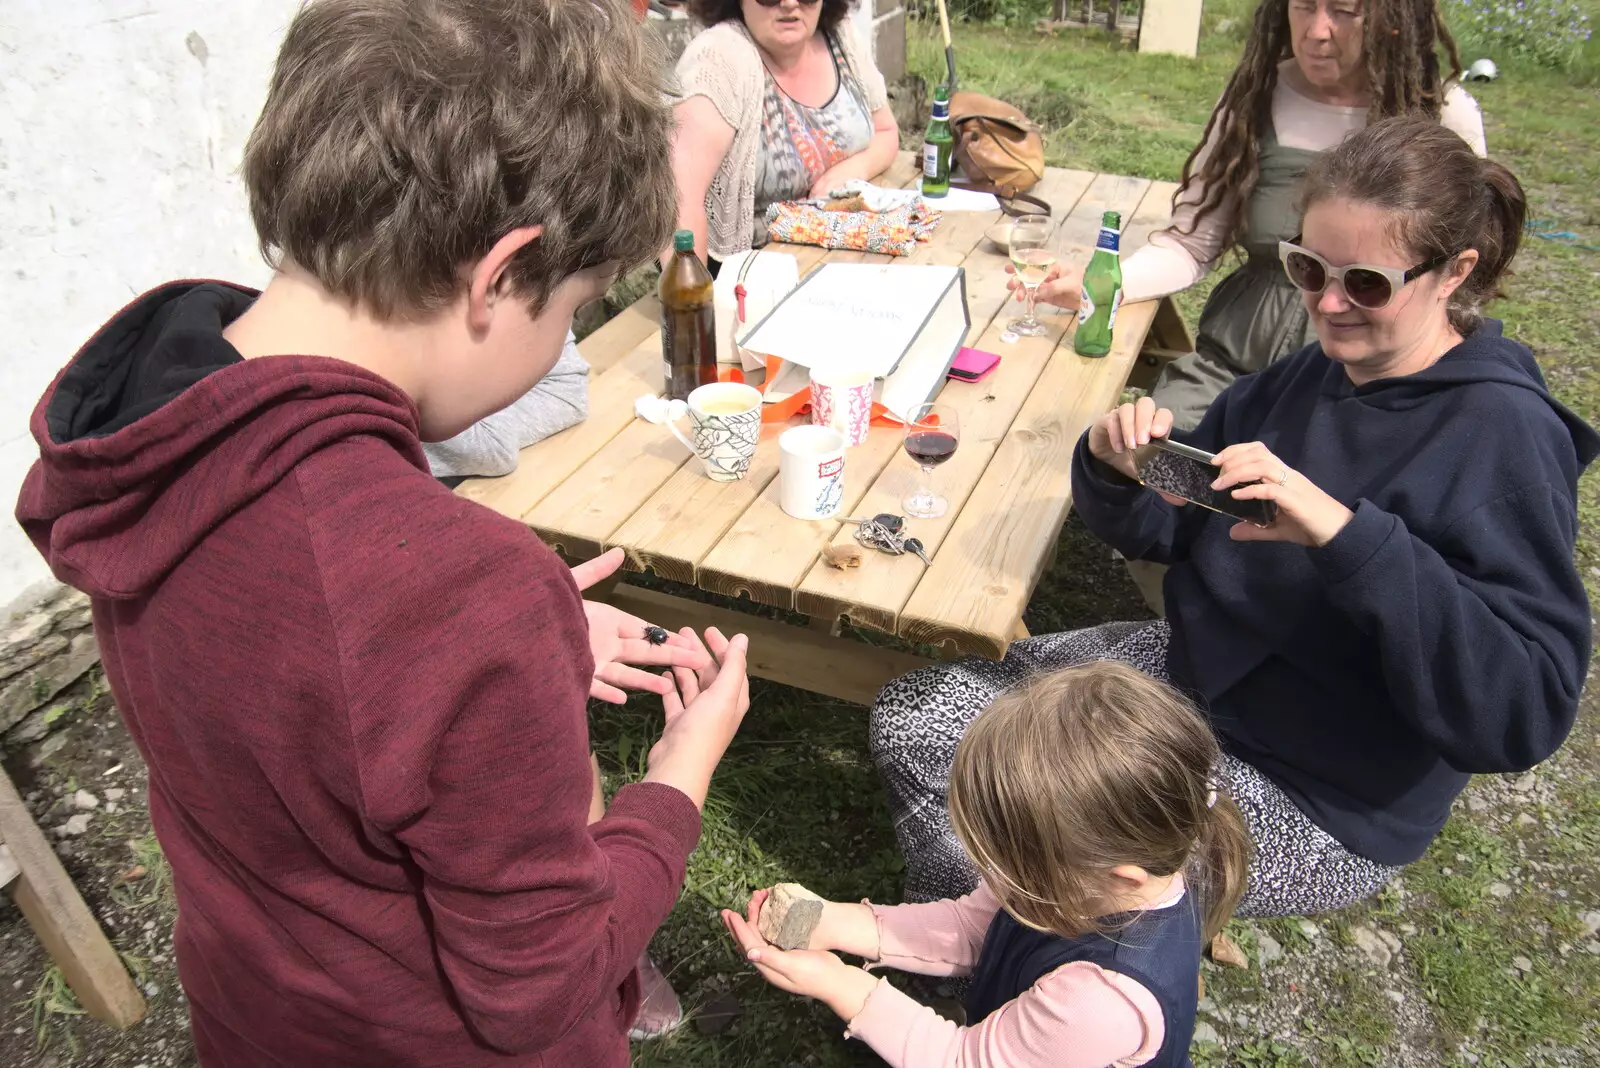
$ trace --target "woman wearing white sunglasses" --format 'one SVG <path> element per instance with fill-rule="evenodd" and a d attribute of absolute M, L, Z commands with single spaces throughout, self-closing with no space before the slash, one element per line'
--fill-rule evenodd
<path fill-rule="evenodd" d="M 1241 915 L 1303 914 L 1340 907 L 1373 893 L 1427 848 L 1471 774 L 1523 770 L 1549 757 L 1571 728 L 1590 653 L 1589 605 L 1573 561 L 1577 476 L 1600 451 L 1597 434 L 1549 395 L 1532 354 L 1479 314 L 1517 250 L 1526 204 L 1515 176 L 1478 156 L 1455 134 L 1423 118 L 1394 118 L 1355 134 L 1312 166 L 1302 193 L 1303 235 L 1282 247 L 1282 261 L 1320 340 L 1224 390 L 1195 430 L 1171 436 L 1217 457 L 1213 488 L 1240 500 L 1272 500 L 1278 518 L 1264 528 L 1163 497 L 1137 482 L 1132 450 L 1172 430 L 1172 413 L 1147 399 L 1115 410 L 1087 431 L 1074 456 L 1073 499 L 1088 527 L 1127 556 L 1171 565 L 1165 581 L 1167 621 L 1113 624 L 1017 643 L 1002 664 L 971 661 L 917 672 L 887 687 L 874 710 L 873 745 L 888 782 L 914 885 L 950 894 L 976 878 L 951 842 L 942 806 L 942 738 L 956 739 L 990 699 L 1030 673 L 1093 658 L 1117 657 L 1193 692 L 1207 709 L 1225 754 L 1219 777 L 1245 814 L 1257 847 Z"/>

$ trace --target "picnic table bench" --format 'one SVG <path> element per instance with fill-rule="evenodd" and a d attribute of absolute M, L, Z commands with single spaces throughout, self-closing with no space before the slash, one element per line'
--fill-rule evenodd
<path fill-rule="evenodd" d="M 938 400 L 958 407 L 962 426 L 961 447 L 937 473 L 937 488 L 951 503 L 944 518 L 910 520 L 907 529 L 924 543 L 933 563 L 867 552 L 861 567 L 835 571 L 820 560 L 824 545 L 852 543 L 853 527 L 835 520 L 804 522 L 779 508 L 777 438 L 785 426 L 767 425 L 746 479 L 716 484 L 667 429 L 634 417 L 634 400 L 663 389 L 658 300 L 645 295 L 580 345 L 592 369 L 587 420 L 524 450 L 515 473 L 465 481 L 457 493 L 527 524 L 568 559 L 585 560 L 618 545 L 627 550 L 627 567 L 728 597 L 743 598 L 810 616 L 810 627 L 791 625 L 623 582 L 598 594 L 625 610 L 670 628 L 712 626 L 749 634 L 751 674 L 842 699 L 869 704 L 885 681 L 929 660 L 840 634 L 842 622 L 948 652 L 1000 658 L 1023 630 L 1022 615 L 1036 583 L 1050 562 L 1070 504 L 1069 456 L 1083 429 L 1115 403 L 1137 365 L 1151 378 L 1157 361 L 1193 347 L 1170 299 L 1125 304 L 1118 315 L 1112 352 L 1099 359 L 1076 356 L 1070 342 L 1075 316 L 1040 305 L 1048 335 L 1003 343 L 1004 324 L 1021 309 L 1005 290 L 1007 255 L 985 239 L 999 212 L 951 212 L 926 245 L 897 262 L 964 266 L 971 325 L 966 344 L 1002 355 L 999 367 L 979 383 L 946 382 Z M 1123 249 L 1136 248 L 1169 219 L 1173 183 L 1050 167 L 1034 193 L 1051 203 L 1061 259 L 1087 261 L 1105 210 L 1123 213 Z M 843 516 L 899 511 L 918 474 L 897 428 L 873 427 L 867 441 L 846 453 Z M 770 246 L 795 255 L 803 274 L 821 262 L 895 262 L 889 257 L 800 246 Z M 898 187 L 916 182 L 916 160 L 904 152 L 878 183 Z"/>

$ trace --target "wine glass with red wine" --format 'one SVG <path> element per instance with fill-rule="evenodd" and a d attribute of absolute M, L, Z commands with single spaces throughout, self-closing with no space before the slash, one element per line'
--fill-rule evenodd
<path fill-rule="evenodd" d="M 948 501 L 933 492 L 933 469 L 953 457 L 959 442 L 959 418 L 955 408 L 944 404 L 925 404 L 911 411 L 905 426 L 904 448 L 923 471 L 922 485 L 918 492 L 904 501 L 904 508 L 909 516 L 928 519 L 942 517 L 948 509 Z"/>

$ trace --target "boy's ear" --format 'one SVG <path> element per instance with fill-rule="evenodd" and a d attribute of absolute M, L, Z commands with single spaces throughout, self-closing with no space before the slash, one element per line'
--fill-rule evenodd
<path fill-rule="evenodd" d="M 506 276 L 511 262 L 516 253 L 542 235 L 543 226 L 535 226 L 516 228 L 504 235 L 472 269 L 469 281 L 468 325 L 476 332 L 486 331 L 492 319 L 496 303 L 509 292 Z"/>

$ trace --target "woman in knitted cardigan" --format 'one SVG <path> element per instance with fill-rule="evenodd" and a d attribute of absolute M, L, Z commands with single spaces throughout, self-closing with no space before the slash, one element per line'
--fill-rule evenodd
<path fill-rule="evenodd" d="M 854 178 L 870 179 L 889 167 L 898 149 L 898 127 L 889 107 L 884 79 L 846 17 L 856 0 L 691 0 L 691 11 L 707 28 L 691 41 L 677 65 L 678 97 L 673 166 L 678 185 L 680 227 L 695 232 L 697 252 L 714 260 L 724 259 L 765 242 L 764 212 L 770 203 L 825 195 Z"/>

